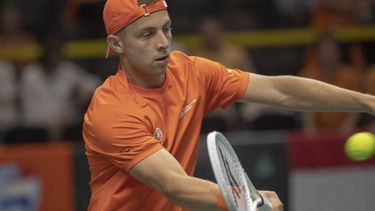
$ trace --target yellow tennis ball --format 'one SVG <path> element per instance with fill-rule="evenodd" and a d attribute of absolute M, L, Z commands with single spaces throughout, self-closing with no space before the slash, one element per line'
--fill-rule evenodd
<path fill-rule="evenodd" d="M 349 137 L 345 144 L 345 152 L 348 157 L 353 160 L 358 161 L 366 160 L 368 159 L 375 154 L 375 137 L 372 133 L 366 132 L 358 132 L 360 133 L 356 133 Z"/>

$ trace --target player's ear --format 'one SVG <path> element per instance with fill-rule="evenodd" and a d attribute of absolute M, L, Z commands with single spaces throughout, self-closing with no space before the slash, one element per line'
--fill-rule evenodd
<path fill-rule="evenodd" d="M 107 41 L 112 50 L 117 53 L 123 53 L 123 43 L 120 38 L 119 36 L 115 35 L 108 35 L 107 37 Z"/>

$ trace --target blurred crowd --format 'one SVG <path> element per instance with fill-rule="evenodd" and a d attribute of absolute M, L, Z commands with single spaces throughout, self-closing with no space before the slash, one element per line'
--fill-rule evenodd
<path fill-rule="evenodd" d="M 174 42 L 172 48 L 183 51 L 191 55 L 202 56 L 219 62 L 229 67 L 267 75 L 291 74 L 316 79 L 353 90 L 375 94 L 375 36 L 367 40 L 352 42 L 343 42 L 337 39 L 335 29 L 342 27 L 357 27 L 375 24 L 375 1 L 371 0 L 244 0 L 181 0 L 168 2 L 175 35 L 195 33 L 199 38 L 199 43 L 196 48 L 190 49 L 182 43 Z M 13 0 L 0 0 L 0 50 L 8 47 L 23 49 L 22 47 L 37 43 L 41 48 L 39 55 L 32 59 L 15 54 L 12 58 L 0 58 L 0 143 L 13 143 L 41 141 L 80 140 L 83 114 L 96 87 L 115 69 L 117 62 L 116 58 L 105 59 L 103 54 L 103 58 L 83 58 L 79 59 L 67 58 L 63 51 L 66 41 L 92 39 L 105 39 L 102 17 L 103 0 L 35 0 L 31 1 Z M 375 132 L 375 118 L 366 114 L 344 113 L 297 113 L 255 103 L 253 104 L 235 104 L 223 110 L 219 109 L 208 115 L 203 124 L 202 133 L 217 129 L 222 132 L 248 130 L 287 130 L 314 133 L 330 131 L 349 133 L 355 130 L 363 129 Z M 303 46 L 270 47 L 250 49 L 227 42 L 224 38 L 225 33 L 231 31 L 252 31 L 261 29 L 308 27 L 316 32 L 316 40 Z"/>

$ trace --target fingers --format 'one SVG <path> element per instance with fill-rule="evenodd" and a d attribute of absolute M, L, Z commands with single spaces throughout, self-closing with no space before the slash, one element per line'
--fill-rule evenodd
<path fill-rule="evenodd" d="M 272 211 L 283 211 L 283 205 L 281 201 L 277 195 L 276 192 L 272 191 L 259 191 L 259 192 L 262 196 L 266 198 L 271 202 L 272 206 Z"/>

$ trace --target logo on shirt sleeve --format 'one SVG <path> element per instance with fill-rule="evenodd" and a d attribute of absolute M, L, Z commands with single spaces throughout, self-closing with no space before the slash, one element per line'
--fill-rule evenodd
<path fill-rule="evenodd" d="M 162 140 L 163 136 L 162 130 L 160 128 L 156 128 L 154 132 L 154 138 L 160 142 Z"/>

